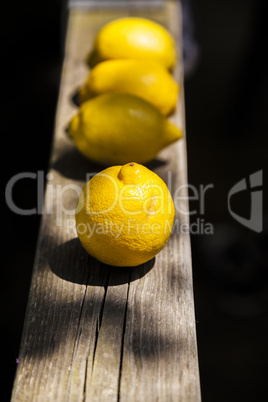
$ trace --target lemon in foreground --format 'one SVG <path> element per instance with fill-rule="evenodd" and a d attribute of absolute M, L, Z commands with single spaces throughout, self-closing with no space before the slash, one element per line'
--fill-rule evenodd
<path fill-rule="evenodd" d="M 148 102 L 136 96 L 127 94 L 115 93 L 107 93 L 88 100 L 81 105 L 77 114 L 72 119 L 69 126 L 68 132 L 80 152 L 90 159 L 98 163 L 109 166 L 117 164 L 124 164 L 132 160 L 144 164 L 155 158 L 158 152 L 165 147 L 181 138 L 182 134 L 181 130 L 167 119 L 158 109 Z"/>
<path fill-rule="evenodd" d="M 83 246 L 88 253 L 103 263 L 114 266 L 134 266 L 142 264 L 154 257 L 165 245 L 171 233 L 175 211 L 171 195 L 165 183 L 159 176 L 142 165 L 133 162 L 120 166 L 110 167 L 95 175 L 84 187 L 79 197 L 76 208 L 76 228 L 78 236 Z"/>
<path fill-rule="evenodd" d="M 107 24 L 101 29 L 96 37 L 93 51 L 89 61 L 91 66 L 101 61 L 111 59 L 133 59 L 154 60 L 158 62 L 168 69 L 172 69 L 175 64 L 177 56 L 175 42 L 171 34 L 161 25 L 151 20 L 145 18 L 129 17 L 114 20 Z"/>
<path fill-rule="evenodd" d="M 150 102 L 160 110 L 164 115 L 168 115 L 175 110 L 177 101 L 179 87 L 169 72 L 159 63 L 149 60 L 109 60 L 100 63 L 92 69 L 85 83 L 79 91 L 79 96 L 81 103 L 95 96 L 108 92 L 114 92 L 127 93 L 139 96 Z"/>

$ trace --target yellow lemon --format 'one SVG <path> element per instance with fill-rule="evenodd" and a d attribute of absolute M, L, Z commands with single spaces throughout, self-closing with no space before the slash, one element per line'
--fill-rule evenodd
<path fill-rule="evenodd" d="M 79 91 L 79 96 L 81 103 L 89 99 L 94 96 L 108 92 L 127 93 L 139 96 L 156 106 L 164 115 L 168 115 L 175 110 L 177 101 L 179 87 L 169 72 L 160 64 L 154 61 L 132 60 L 109 60 L 100 63 L 92 69 L 85 83 Z"/>
<path fill-rule="evenodd" d="M 96 37 L 93 51 L 90 58 L 90 64 L 93 65 L 101 61 L 111 59 L 137 59 L 154 60 L 158 62 L 168 69 L 173 69 L 177 57 L 175 41 L 169 32 L 161 25 L 148 19 L 143 18 L 129 17 L 114 20 L 107 24 L 101 29 Z"/>
<path fill-rule="evenodd" d="M 158 175 L 141 165 L 132 162 L 122 166 L 109 167 L 96 175 L 85 185 L 79 197 L 76 208 L 76 228 L 78 236 L 83 246 L 89 254 L 105 264 L 116 266 L 134 266 L 142 264 L 154 257 L 165 245 L 171 233 L 174 220 L 175 210 L 171 195 L 165 183 Z"/>
<path fill-rule="evenodd" d="M 181 130 L 167 119 L 160 111 L 151 104 L 137 96 L 126 94 L 107 93 L 96 97 L 84 103 L 80 106 L 79 111 L 72 119 L 69 126 L 68 133 L 73 139 L 79 151 L 93 161 L 106 165 L 124 164 L 132 160 L 143 164 L 153 159 L 161 149 L 181 138 L 182 134 Z"/>

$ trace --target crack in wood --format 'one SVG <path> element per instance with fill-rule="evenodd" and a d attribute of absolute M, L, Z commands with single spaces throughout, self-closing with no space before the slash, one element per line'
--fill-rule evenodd
<path fill-rule="evenodd" d="M 130 274 L 128 284 L 127 296 L 126 299 L 124 315 L 124 319 L 122 333 L 121 347 L 120 360 L 119 372 L 118 379 L 118 385 L 117 398 L 117 402 L 120 402 L 120 390 L 121 380 L 122 370 L 123 360 L 124 346 L 125 332 L 126 326 L 127 314 L 128 302 L 130 285 L 131 273 Z"/>
<path fill-rule="evenodd" d="M 88 356 L 86 359 L 85 371 L 84 382 L 83 393 L 83 397 L 82 402 L 85 402 L 86 398 L 86 392 L 87 380 L 88 364 Z"/>
<path fill-rule="evenodd" d="M 74 346 L 70 364 L 69 368 L 68 383 L 68 393 L 69 393 L 71 385 L 71 383 L 70 378 L 73 366 L 75 355 L 78 349 L 79 344 L 82 332 L 83 327 L 81 327 L 82 315 L 83 310 L 84 308 L 85 300 L 87 292 L 89 276 L 89 272 L 87 272 L 87 275 L 85 289 L 82 300 L 79 314 L 78 321 L 77 330 L 74 342 Z"/>
<path fill-rule="evenodd" d="M 99 334 L 102 322 L 102 320 L 104 308 L 107 292 L 110 276 L 110 270 L 109 272 L 107 275 L 107 276 L 104 287 L 104 294 L 102 304 L 100 310 L 99 316 L 96 324 L 95 341 L 94 345 L 92 363 L 92 370 L 91 375 L 93 375 L 93 373 L 95 358 L 98 341 Z"/>

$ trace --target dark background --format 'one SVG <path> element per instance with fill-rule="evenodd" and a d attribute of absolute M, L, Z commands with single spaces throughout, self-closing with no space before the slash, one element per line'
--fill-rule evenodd
<path fill-rule="evenodd" d="M 268 351 L 267 347 L 268 323 L 267 226 L 260 235 L 243 227 L 230 216 L 227 207 L 227 193 L 235 183 L 261 169 L 266 182 L 267 137 L 268 127 L 267 32 L 266 28 L 267 2 L 259 0 L 204 0 L 191 3 L 194 31 L 189 21 L 185 27 L 186 61 L 185 90 L 189 183 L 195 186 L 213 184 L 214 188 L 207 192 L 204 215 L 193 215 L 190 220 L 195 223 L 198 217 L 213 225 L 214 235 L 192 234 L 192 248 L 196 321 L 202 396 L 204 402 L 261 401 L 266 390 Z M 1 116 L 3 189 L 12 176 L 21 172 L 47 171 L 61 72 L 66 14 L 64 1 L 46 1 L 41 5 L 31 0 L 24 3 L 16 1 L 2 9 L 1 36 Z M 13 213 L 5 206 L 2 210 L 2 247 L 4 258 L 1 273 L 1 304 L 2 370 L 5 374 L 1 395 L 9 400 L 15 371 L 35 252 L 40 216 L 20 216 Z M 33 179 L 17 182 L 13 194 L 14 202 L 23 209 L 36 207 L 36 184 Z M 250 195 L 247 190 L 233 198 L 232 208 L 239 215 L 249 217 Z M 191 210 L 199 208 L 196 201 L 190 201 Z M 264 216 L 267 222 L 267 208 L 265 203 Z"/>

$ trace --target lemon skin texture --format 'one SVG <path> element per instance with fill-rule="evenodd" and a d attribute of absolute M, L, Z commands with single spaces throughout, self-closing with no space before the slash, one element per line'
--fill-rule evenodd
<path fill-rule="evenodd" d="M 126 94 L 107 93 L 96 97 L 83 103 L 80 107 L 78 113 L 72 119 L 69 125 L 68 132 L 80 152 L 90 159 L 100 164 L 107 166 L 118 164 L 124 164 L 134 159 L 138 163 L 144 164 L 153 159 L 161 149 L 176 141 L 182 137 L 182 131 L 175 125 L 168 120 L 158 109 L 148 102 L 137 96 Z"/>
<path fill-rule="evenodd" d="M 179 89 L 178 85 L 169 72 L 159 63 L 153 61 L 130 60 L 109 60 L 100 63 L 92 69 L 85 83 L 79 91 L 79 96 L 81 103 L 97 95 L 109 92 L 127 93 L 139 96 L 156 106 L 164 115 L 168 115 L 172 113 L 176 107 Z"/>
<path fill-rule="evenodd" d="M 85 185 L 79 197 L 76 208 L 76 228 L 79 239 L 87 252 L 98 260 L 106 264 L 114 266 L 137 266 L 153 258 L 165 245 L 171 233 L 174 220 L 175 210 L 171 195 L 165 183 L 158 175 L 141 165 L 132 162 L 122 166 L 109 167 L 96 175 Z"/>
<path fill-rule="evenodd" d="M 148 19 L 142 18 L 130 17 L 114 20 L 106 25 L 101 29 L 96 37 L 91 60 L 91 66 L 103 60 L 116 59 L 133 59 L 154 60 L 158 62 L 168 69 L 173 69 L 177 59 L 176 45 L 172 36 L 163 26 Z"/>

